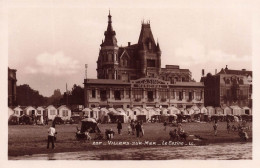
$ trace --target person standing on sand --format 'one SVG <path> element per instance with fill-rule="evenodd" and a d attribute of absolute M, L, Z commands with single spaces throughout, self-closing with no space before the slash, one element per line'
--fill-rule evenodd
<path fill-rule="evenodd" d="M 163 126 L 164 124 L 164 131 L 166 131 L 167 126 L 167 122 L 165 120 Z"/>
<path fill-rule="evenodd" d="M 230 132 L 231 127 L 229 119 L 227 119 L 227 129 L 228 135 Z"/>
<path fill-rule="evenodd" d="M 141 130 L 141 126 L 139 121 L 135 127 L 136 131 L 136 136 L 139 137 L 139 134 Z"/>
<path fill-rule="evenodd" d="M 133 120 L 132 119 L 130 126 L 131 124 L 132 134 L 133 136 L 135 133 L 135 125 Z"/>
<path fill-rule="evenodd" d="M 143 122 L 141 122 L 140 126 L 141 124 L 141 137 L 145 135 L 144 134 Z"/>
<path fill-rule="evenodd" d="M 55 128 L 55 124 L 53 122 L 52 126 L 48 129 L 48 138 L 47 149 L 49 149 L 49 143 L 52 143 L 52 149 L 56 148 L 55 147 L 54 143 L 54 139 L 56 132 Z"/>
<path fill-rule="evenodd" d="M 122 135 L 121 134 L 122 125 L 120 121 L 119 120 L 117 124 L 118 134 Z"/>
<path fill-rule="evenodd" d="M 214 135 L 217 136 L 217 126 L 218 128 L 217 120 L 215 120 L 213 127 L 214 131 Z"/>

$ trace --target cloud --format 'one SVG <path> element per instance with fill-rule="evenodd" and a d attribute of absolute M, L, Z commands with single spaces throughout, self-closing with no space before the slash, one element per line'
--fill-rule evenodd
<path fill-rule="evenodd" d="M 65 56 L 63 52 L 60 51 L 52 54 L 47 52 L 38 55 L 35 59 L 35 65 L 31 66 L 27 66 L 25 70 L 26 70 L 26 73 L 31 74 L 35 74 L 39 73 L 49 75 L 53 75 L 57 76 L 68 75 L 76 74 L 78 72 L 79 68 L 79 62 L 71 57 Z"/>
<path fill-rule="evenodd" d="M 240 56 L 233 54 L 228 53 L 220 49 L 210 49 L 205 47 L 207 46 L 203 44 L 199 41 L 194 39 L 185 39 L 182 43 L 182 45 L 176 48 L 175 49 L 174 54 L 175 52 L 175 57 L 178 61 L 180 63 L 184 65 L 210 63 L 219 63 L 237 61 L 235 62 L 242 61 L 240 62 L 247 61 L 251 61 L 252 57 L 248 55 Z"/>

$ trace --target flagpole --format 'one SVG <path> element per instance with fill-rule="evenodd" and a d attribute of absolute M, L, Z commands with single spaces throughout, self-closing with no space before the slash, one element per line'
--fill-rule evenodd
<path fill-rule="evenodd" d="M 66 84 L 66 104 L 68 107 L 68 96 L 67 83 Z"/>

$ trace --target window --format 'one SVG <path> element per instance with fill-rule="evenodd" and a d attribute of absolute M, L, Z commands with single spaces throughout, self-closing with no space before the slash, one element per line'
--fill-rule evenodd
<path fill-rule="evenodd" d="M 155 60 L 147 59 L 147 67 L 155 67 Z"/>
<path fill-rule="evenodd" d="M 114 96 L 115 100 L 121 100 L 120 90 L 119 92 L 119 90 L 115 90 L 114 92 Z"/>
<path fill-rule="evenodd" d="M 107 94 L 106 90 L 101 90 L 100 93 L 100 97 L 102 101 L 107 100 Z"/>
<path fill-rule="evenodd" d="M 92 89 L 92 98 L 96 98 L 96 93 L 95 89 Z"/>
<path fill-rule="evenodd" d="M 192 92 L 190 90 L 189 95 L 189 101 L 193 100 L 192 99 Z"/>
<path fill-rule="evenodd" d="M 182 100 L 183 94 L 182 96 L 182 91 L 179 91 L 179 100 Z"/>
<path fill-rule="evenodd" d="M 50 110 L 50 115 L 56 115 L 55 112 L 55 110 Z"/>
<path fill-rule="evenodd" d="M 68 110 L 63 110 L 62 113 L 63 116 L 68 116 Z"/>

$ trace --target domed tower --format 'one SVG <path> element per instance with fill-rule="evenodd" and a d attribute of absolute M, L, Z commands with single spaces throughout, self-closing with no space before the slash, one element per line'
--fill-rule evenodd
<path fill-rule="evenodd" d="M 150 25 L 150 22 L 144 23 L 143 21 L 138 43 L 138 59 L 140 63 L 139 68 L 139 78 L 142 77 L 159 77 L 161 68 L 161 51 L 159 45 L 159 43 L 156 44 L 154 39 L 153 36 Z"/>
<path fill-rule="evenodd" d="M 116 36 L 116 32 L 113 30 L 112 23 L 112 15 L 111 17 L 110 12 L 109 10 L 108 20 L 108 24 L 107 29 L 104 34 L 105 36 L 105 40 L 103 41 L 102 39 L 101 47 L 97 63 L 97 78 L 100 79 L 118 79 L 118 48 Z"/>

